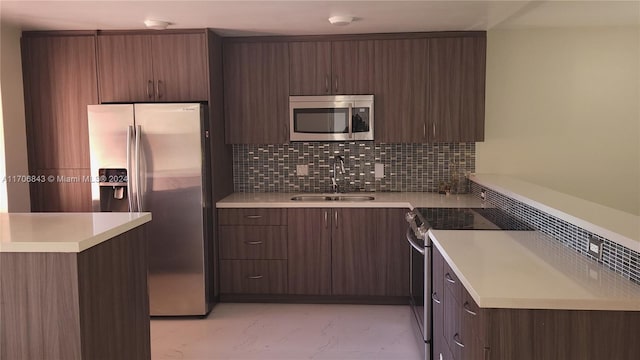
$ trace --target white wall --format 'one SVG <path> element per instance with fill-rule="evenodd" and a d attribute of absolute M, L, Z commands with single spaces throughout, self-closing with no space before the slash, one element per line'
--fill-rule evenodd
<path fill-rule="evenodd" d="M 486 110 L 486 142 L 477 144 L 477 172 L 510 175 L 575 196 L 640 216 L 640 27 L 629 28 L 590 28 L 507 30 L 488 31 Z"/>
<path fill-rule="evenodd" d="M 8 176 L 15 175 L 28 175 L 28 159 L 27 154 L 23 89 L 20 44 L 21 30 L 5 24 L 0 24 L 0 92 L 1 96 L 0 101 L 0 151 L 0 183 L 5 172 Z M 19 212 L 30 212 L 30 206 L 29 187 L 27 183 L 18 183 L 13 182 L 0 184 L 0 211 Z"/>

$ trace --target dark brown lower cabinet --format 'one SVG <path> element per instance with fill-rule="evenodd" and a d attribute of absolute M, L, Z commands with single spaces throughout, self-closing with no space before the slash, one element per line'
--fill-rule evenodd
<path fill-rule="evenodd" d="M 220 265 L 221 294 L 224 300 L 267 300 L 278 301 L 333 302 L 402 303 L 408 299 L 409 287 L 409 246 L 403 236 L 406 231 L 405 209 L 349 208 L 292 208 L 288 209 L 219 209 Z"/>
<path fill-rule="evenodd" d="M 332 233 L 332 295 L 403 296 L 408 294 L 409 278 L 408 259 L 410 254 L 407 242 L 402 237 L 407 228 L 404 219 L 405 210 L 397 209 L 350 208 L 334 209 Z"/>
<path fill-rule="evenodd" d="M 0 291 L 2 298 L 0 305 L 0 359 L 63 359 L 68 360 L 85 359 L 89 360 L 116 359 L 150 359 L 150 338 L 149 305 L 147 286 L 148 253 L 144 226 L 129 231 L 79 253 L 0 253 Z"/>
<path fill-rule="evenodd" d="M 640 342 L 636 341 L 637 334 L 640 333 L 640 312 L 620 311 L 596 311 L 528 309 L 510 309 L 480 308 L 463 286 L 460 299 L 453 295 L 455 287 L 445 287 L 443 306 L 433 305 L 434 317 L 434 359 L 439 360 L 442 353 L 445 360 L 449 349 L 454 360 L 596 360 L 601 359 L 638 360 L 640 352 Z M 448 282 L 438 268 L 444 260 L 435 245 L 433 249 L 434 279 L 434 294 L 438 291 L 438 282 Z M 439 316 L 443 317 L 444 323 L 441 328 L 438 323 Z M 439 341 L 439 333 L 443 335 L 443 341 Z M 445 274 L 448 266 L 444 263 Z"/>
<path fill-rule="evenodd" d="M 300 295 L 331 295 L 331 219 L 332 209 L 303 208 L 305 209 L 288 209 L 288 277 L 289 293 Z"/>

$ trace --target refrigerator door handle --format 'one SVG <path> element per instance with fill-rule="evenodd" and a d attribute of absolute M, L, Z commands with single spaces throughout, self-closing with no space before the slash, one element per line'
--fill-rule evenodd
<path fill-rule="evenodd" d="M 130 125 L 127 130 L 126 158 L 127 183 L 127 194 L 129 209 L 129 213 L 134 211 L 133 197 L 134 191 L 133 186 L 134 186 L 133 182 L 132 161 L 131 145 L 133 136 L 134 128 Z"/>
<path fill-rule="evenodd" d="M 140 163 L 141 150 L 140 146 L 141 132 L 141 125 L 137 125 L 135 131 L 135 147 L 134 151 L 135 155 L 135 184 L 136 188 L 135 192 L 137 207 L 137 211 L 139 212 L 143 211 L 142 202 L 141 170 Z"/>

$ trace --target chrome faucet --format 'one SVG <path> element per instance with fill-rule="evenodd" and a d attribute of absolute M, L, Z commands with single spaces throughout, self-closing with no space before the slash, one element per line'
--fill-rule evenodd
<path fill-rule="evenodd" d="M 333 165 L 333 171 L 331 175 L 331 181 L 332 191 L 335 193 L 339 193 L 339 186 L 337 182 L 337 166 L 339 162 L 339 168 L 341 172 L 341 174 L 345 175 L 344 161 L 344 157 L 340 155 L 336 155 L 334 158 Z"/>

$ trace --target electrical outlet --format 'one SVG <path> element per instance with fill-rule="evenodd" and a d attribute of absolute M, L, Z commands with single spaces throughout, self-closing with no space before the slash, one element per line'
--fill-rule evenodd
<path fill-rule="evenodd" d="M 602 254 L 603 240 L 597 238 L 591 235 L 589 235 L 589 242 L 588 253 L 594 257 L 598 260 L 602 260 Z"/>
<path fill-rule="evenodd" d="M 296 165 L 296 175 L 299 176 L 308 176 L 309 171 L 308 166 L 309 165 Z"/>
<path fill-rule="evenodd" d="M 384 170 L 384 164 L 382 163 L 375 163 L 375 172 L 374 170 L 375 175 L 375 179 L 380 179 L 385 177 Z"/>

